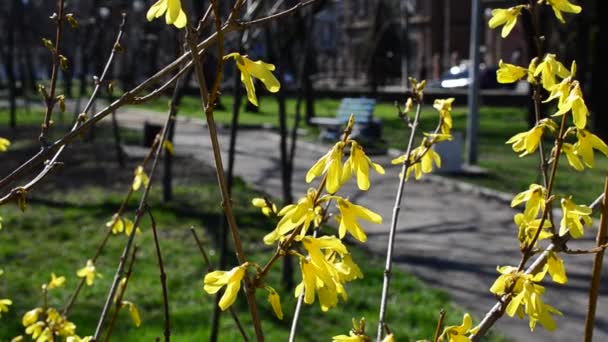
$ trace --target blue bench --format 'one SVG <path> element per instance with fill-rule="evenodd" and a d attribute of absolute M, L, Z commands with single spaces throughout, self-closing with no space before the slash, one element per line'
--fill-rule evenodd
<path fill-rule="evenodd" d="M 341 102 L 335 118 L 325 117 L 315 117 L 311 119 L 311 124 L 319 126 L 323 128 L 320 134 L 320 139 L 324 141 L 336 141 L 340 136 L 351 115 L 354 115 L 355 125 L 351 136 L 356 139 L 366 140 L 368 141 L 382 138 L 381 137 L 382 126 L 379 120 L 373 118 L 373 113 L 376 103 L 376 99 L 366 98 L 344 98 Z"/>

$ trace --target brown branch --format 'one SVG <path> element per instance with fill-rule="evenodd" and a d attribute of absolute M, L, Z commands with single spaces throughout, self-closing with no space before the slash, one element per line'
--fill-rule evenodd
<path fill-rule="evenodd" d="M 39 138 L 43 150 L 47 144 L 46 137 L 51 124 L 52 113 L 57 100 L 55 99 L 56 87 L 60 65 L 60 59 L 59 61 L 61 43 L 63 35 L 64 11 L 64 0 L 58 0 L 58 14 L 56 13 L 54 17 L 57 24 L 56 35 L 54 48 L 51 52 L 52 56 L 52 66 L 50 90 L 50 94 L 43 93 L 46 106 L 46 110 Z"/>
<path fill-rule="evenodd" d="M 445 318 L 446 312 L 444 309 L 442 309 L 439 314 L 439 318 L 437 324 L 433 340 L 433 342 L 438 342 L 441 335 L 441 333 L 443 326 Z"/>
<path fill-rule="evenodd" d="M 243 264 L 247 261 L 245 257 L 239 231 L 233 211 L 224 171 L 217 130 L 213 115 L 214 106 L 219 93 L 219 89 L 223 75 L 224 38 L 217 1 L 212 1 L 213 11 L 217 36 L 218 48 L 218 57 L 219 63 L 214 83 L 210 94 L 206 93 L 207 88 L 202 64 L 196 52 L 195 39 L 196 31 L 189 29 L 187 37 L 198 83 L 201 97 L 201 106 L 204 111 L 211 141 L 215 164 L 218 183 L 221 195 L 222 205 L 231 233 L 235 248 L 236 254 L 239 264 Z M 255 288 L 251 286 L 251 281 L 247 273 L 244 278 L 245 287 L 244 291 L 246 296 L 257 340 L 262 342 L 264 339 L 260 318 L 255 297 Z M 239 4 L 243 1 L 238 0 L 228 18 L 228 24 L 235 13 L 240 8 Z"/>
<path fill-rule="evenodd" d="M 156 222 L 150 208 L 146 208 L 149 215 L 151 222 L 158 262 L 159 264 L 160 278 L 163 295 L 163 304 L 164 324 L 164 328 L 163 332 L 164 334 L 165 342 L 170 342 L 170 319 L 169 302 L 167 284 L 166 279 L 167 277 L 165 271 L 160 247 L 158 237 Z"/>
<path fill-rule="evenodd" d="M 605 180 L 604 193 L 604 200 L 602 206 L 602 211 L 596 239 L 596 243 L 600 250 L 595 254 L 592 271 L 592 278 L 590 284 L 588 303 L 588 308 L 585 323 L 585 327 L 584 342 L 592 342 L 598 297 L 599 293 L 604 253 L 605 252 L 603 247 L 606 243 L 608 224 L 608 201 L 606 196 L 608 195 L 608 173 Z"/>
<path fill-rule="evenodd" d="M 131 278 L 133 265 L 135 261 L 138 247 L 136 245 L 133 250 L 131 260 L 129 264 L 128 269 L 123 279 L 125 279 L 125 282 L 121 290 L 117 295 L 115 299 L 115 308 L 109 324 L 107 332 L 104 341 L 108 342 L 112 333 L 119 312 L 122 306 L 122 300 L 127 289 L 128 284 Z"/>

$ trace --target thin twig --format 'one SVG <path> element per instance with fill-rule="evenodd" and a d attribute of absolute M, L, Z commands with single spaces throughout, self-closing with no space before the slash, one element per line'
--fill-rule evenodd
<path fill-rule="evenodd" d="M 214 106 L 219 93 L 219 88 L 223 75 L 224 36 L 221 27 L 221 19 L 219 13 L 219 8 L 216 1 L 212 1 L 213 11 L 215 17 L 218 48 L 218 57 L 219 63 L 214 83 L 210 93 L 206 94 L 205 89 L 207 88 L 201 61 L 197 58 L 195 42 L 195 33 L 191 28 L 188 32 L 187 38 L 192 56 L 201 97 L 201 105 L 205 115 L 213 152 L 218 183 L 220 189 L 222 204 L 234 244 L 237 259 L 240 265 L 244 264 L 247 261 L 245 257 L 239 231 L 233 211 L 225 177 L 220 147 L 219 145 L 217 129 L 213 116 Z M 255 297 L 255 288 L 251 285 L 251 281 L 247 272 L 243 279 L 245 286 L 244 290 L 257 339 L 260 342 L 264 340 L 260 318 Z M 228 20 L 230 20 L 242 1 L 238 0 L 230 15 Z"/>
<path fill-rule="evenodd" d="M 202 243 L 196 233 L 195 229 L 191 226 L 190 230 L 195 240 L 199 250 L 207 267 L 207 272 L 213 272 L 214 268 L 208 257 L 208 255 L 205 250 Z M 232 305 L 228 309 L 244 341 L 247 342 L 249 341 L 249 339 Z"/>
<path fill-rule="evenodd" d="M 133 251 L 130 263 L 129 264 L 128 269 L 124 276 L 125 282 L 120 291 L 117 295 L 115 299 L 115 308 L 109 324 L 107 332 L 104 341 L 108 342 L 112 334 L 113 329 L 120 310 L 122 307 L 122 300 L 127 289 L 128 284 L 131 278 L 133 265 L 135 261 L 138 247 L 135 244 Z"/>
<path fill-rule="evenodd" d="M 439 314 L 439 318 L 437 324 L 434 336 L 433 342 L 438 342 L 441 335 L 441 333 L 443 326 L 445 318 L 446 312 L 444 309 L 442 309 Z"/>
<path fill-rule="evenodd" d="M 169 342 L 171 333 L 170 322 L 169 300 L 168 296 L 167 281 L 166 282 L 167 276 L 164 267 L 163 260 L 159 243 L 156 222 L 149 206 L 147 209 L 151 222 L 157 256 L 159 267 L 160 275 L 160 279 L 163 295 L 163 303 L 164 325 L 164 341 Z"/>
<path fill-rule="evenodd" d="M 64 12 L 64 0 L 58 0 L 58 13 L 55 14 L 55 18 L 57 25 L 55 43 L 53 50 L 51 51 L 52 57 L 52 66 L 50 90 L 50 94 L 43 93 L 45 98 L 46 110 L 39 138 L 39 140 L 43 149 L 46 147 L 47 143 L 46 139 L 51 123 L 52 112 L 57 101 L 55 97 L 56 91 L 56 87 L 60 66 L 60 49 L 63 36 Z"/>
<path fill-rule="evenodd" d="M 585 323 L 585 327 L 584 342 L 592 342 L 598 297 L 599 293 L 604 253 L 604 248 L 602 248 L 595 254 L 592 271 L 592 278 L 590 284 L 587 313 Z M 608 201 L 605 199 L 608 194 L 608 173 L 605 180 L 604 193 L 604 199 L 602 207 L 602 212 L 597 234 L 596 241 L 598 248 L 602 247 L 606 242 L 608 226 Z"/>
<path fill-rule="evenodd" d="M 379 319 L 377 331 L 377 341 L 382 340 L 383 334 L 383 327 L 385 323 L 388 298 L 392 266 L 392 258 L 394 247 L 394 243 L 401 205 L 405 184 L 406 173 L 409 166 L 410 167 L 409 159 L 412 151 L 414 138 L 420 115 L 422 105 L 419 100 L 417 103 L 416 113 L 412 125 L 409 139 L 405 155 L 406 159 L 402 166 L 401 175 L 397 192 L 394 203 L 391 224 L 389 231 L 389 235 L 384 275 L 381 300 L 380 305 Z"/>

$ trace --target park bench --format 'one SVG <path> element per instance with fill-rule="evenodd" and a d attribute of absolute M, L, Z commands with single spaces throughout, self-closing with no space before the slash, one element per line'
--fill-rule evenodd
<path fill-rule="evenodd" d="M 366 98 L 343 98 L 335 117 L 315 117 L 311 119 L 311 123 L 322 128 L 320 135 L 321 141 L 333 142 L 338 141 L 343 129 L 347 123 L 351 114 L 354 115 L 355 123 L 351 137 L 363 144 L 367 145 L 380 143 L 382 130 L 382 124 L 380 120 L 373 118 L 373 113 L 376 103 L 376 99 Z"/>

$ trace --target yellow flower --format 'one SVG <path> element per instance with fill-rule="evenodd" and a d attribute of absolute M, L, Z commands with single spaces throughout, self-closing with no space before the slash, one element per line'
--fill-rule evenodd
<path fill-rule="evenodd" d="M 583 130 L 586 126 L 587 121 L 587 117 L 589 114 L 588 109 L 584 101 L 582 91 L 578 82 L 574 81 L 567 97 L 565 98 L 562 97 L 558 103 L 558 111 L 552 116 L 559 116 L 564 114 L 568 112 L 568 111 L 572 111 L 573 119 L 574 123 L 577 128 Z"/>
<path fill-rule="evenodd" d="M 278 211 L 277 206 L 266 198 L 254 198 L 252 201 L 252 205 L 256 207 L 261 208 L 262 213 L 266 216 L 270 217 L 272 215 L 277 215 Z"/>
<path fill-rule="evenodd" d="M 526 202 L 524 213 L 528 221 L 535 219 L 539 211 L 540 210 L 545 208 L 545 198 L 546 190 L 543 186 L 536 184 L 530 184 L 529 189 L 518 194 L 514 197 L 511 203 L 511 207 L 514 207 L 524 202 Z"/>
<path fill-rule="evenodd" d="M 362 279 L 363 275 L 360 269 L 356 263 L 352 260 L 352 256 L 349 254 L 342 256 L 341 262 L 334 263 L 335 268 L 338 272 L 339 281 L 344 282 L 351 281 L 355 279 Z"/>
<path fill-rule="evenodd" d="M 25 313 L 22 319 L 22 323 L 24 327 L 27 327 L 37 322 L 39 316 L 41 312 L 42 314 L 42 309 L 40 308 L 35 308 Z"/>
<path fill-rule="evenodd" d="M 493 29 L 499 26 L 504 25 L 501 34 L 502 38 L 506 38 L 514 27 L 520 14 L 521 14 L 522 9 L 526 7 L 524 5 L 520 5 L 506 9 L 495 9 L 491 11 L 492 17 L 489 21 L 489 27 Z"/>
<path fill-rule="evenodd" d="M 39 342 L 42 338 L 42 341 L 50 341 L 51 336 L 51 332 L 49 328 L 47 327 L 46 326 L 44 322 L 39 321 L 27 327 L 25 331 L 27 335 L 32 335 L 32 339 L 36 339 L 40 337 L 41 338 L 35 341 Z"/>
<path fill-rule="evenodd" d="M 570 76 L 570 71 L 560 62 L 556 58 L 556 54 L 547 54 L 541 63 L 539 63 L 534 71 L 534 76 L 541 75 L 541 81 L 543 86 L 546 90 L 551 91 L 556 84 L 556 75 L 563 79 Z"/>
<path fill-rule="evenodd" d="M 0 319 L 2 316 L 2 312 L 8 312 L 8 306 L 12 305 L 12 300 L 8 299 L 0 299 Z"/>
<path fill-rule="evenodd" d="M 306 175 L 306 182 L 309 183 L 315 178 L 323 174 L 327 173 L 326 190 L 330 193 L 336 193 L 342 184 L 343 174 L 343 168 L 342 161 L 343 151 L 345 144 L 341 141 L 336 143 L 330 151 L 329 151 L 314 164 L 309 170 Z"/>
<path fill-rule="evenodd" d="M 0 137 L 0 152 L 2 152 L 6 151 L 11 144 L 10 141 L 4 138 Z"/>
<path fill-rule="evenodd" d="M 322 198 L 315 204 L 315 200 L 317 193 L 315 189 L 309 189 L 306 196 L 300 199 L 296 205 L 291 204 L 283 208 L 277 215 L 282 217 L 274 230 L 263 238 L 264 242 L 269 245 L 280 239 L 286 234 L 301 226 L 300 232 L 300 236 L 304 236 L 312 223 L 316 227 L 320 224 L 322 217 L 322 208 L 318 205 L 326 199 Z"/>
<path fill-rule="evenodd" d="M 523 152 L 518 156 L 522 157 L 535 152 L 539 145 L 544 132 L 544 125 L 537 125 L 528 131 L 519 133 L 510 138 L 505 144 L 512 144 L 513 151 L 518 153 Z"/>
<path fill-rule="evenodd" d="M 573 13 L 576 14 L 580 13 L 582 9 L 580 6 L 572 4 L 567 0 L 546 0 L 548 5 L 550 5 L 552 8 L 556 17 L 560 22 L 565 23 L 564 19 L 561 12 Z"/>
<path fill-rule="evenodd" d="M 172 24 L 176 27 L 180 29 L 186 26 L 187 22 L 187 17 L 185 13 L 182 8 L 181 0 L 158 0 L 155 4 L 151 6 L 147 13 L 147 20 L 151 21 L 162 16 L 166 12 L 165 20 L 168 25 Z"/>
<path fill-rule="evenodd" d="M 434 163 L 437 167 L 441 167 L 441 160 L 439 155 L 434 150 L 431 144 L 425 136 L 420 146 L 414 149 L 410 154 L 409 161 L 410 165 L 407 169 L 405 177 L 407 181 L 412 171 L 414 171 L 416 180 L 420 179 L 423 173 L 428 173 L 432 172 Z M 393 159 L 391 164 L 397 164 L 404 163 L 407 157 L 404 154 L 403 156 Z"/>
<path fill-rule="evenodd" d="M 138 191 L 142 184 L 146 187 L 148 186 L 149 182 L 149 178 L 145 172 L 143 168 L 143 166 L 138 166 L 134 172 L 135 176 L 132 185 L 132 190 L 134 191 Z"/>
<path fill-rule="evenodd" d="M 112 219 L 106 223 L 106 227 L 111 228 L 113 234 L 117 234 L 124 231 L 127 236 L 131 236 L 130 235 L 134 227 L 133 223 L 130 219 L 121 217 L 117 214 L 115 214 Z M 138 226 L 136 233 L 142 233 Z"/>
<path fill-rule="evenodd" d="M 49 283 L 47 288 L 50 290 L 51 289 L 62 287 L 64 285 L 66 278 L 63 276 L 61 276 L 57 277 L 53 272 L 51 275 L 51 280 Z"/>
<path fill-rule="evenodd" d="M 496 72 L 497 76 L 497 81 L 500 83 L 514 83 L 528 75 L 528 70 L 522 67 L 517 66 L 512 64 L 504 63 L 501 59 L 499 63 L 499 68 Z"/>
<path fill-rule="evenodd" d="M 472 320 L 471 316 L 466 312 L 463 317 L 463 324 L 456 326 L 447 326 L 442 333 L 440 341 L 445 342 L 470 342 L 468 336 L 471 332 Z"/>
<path fill-rule="evenodd" d="M 268 286 L 266 288 L 269 293 L 268 300 L 276 316 L 281 320 L 283 319 L 283 313 L 279 294 L 272 287 Z"/>
<path fill-rule="evenodd" d="M 89 286 L 93 285 L 95 278 L 102 278 L 102 275 L 100 273 L 96 272 L 96 268 L 93 263 L 91 259 L 87 260 L 86 266 L 77 271 L 77 276 L 81 278 L 85 278 L 86 280 L 86 284 Z"/>
<path fill-rule="evenodd" d="M 566 156 L 569 164 L 571 166 L 576 170 L 581 172 L 584 168 L 584 167 L 577 152 L 572 144 L 567 143 L 563 143 L 562 148 L 562 150 Z"/>
<path fill-rule="evenodd" d="M 548 271 L 554 282 L 561 284 L 567 283 L 567 278 L 565 268 L 564 261 L 558 257 L 558 255 L 554 252 L 549 252 L 547 260 L 544 271 Z"/>
<path fill-rule="evenodd" d="M 590 216 L 592 212 L 591 208 L 585 205 L 576 205 L 569 197 L 561 199 L 561 206 L 563 211 L 563 215 L 560 224 L 560 228 L 559 235 L 562 236 L 569 232 L 572 237 L 576 239 L 583 236 L 583 224 L 591 226 L 592 220 Z M 583 223 L 580 223 L 582 219 Z"/>
<path fill-rule="evenodd" d="M 224 56 L 224 60 L 231 58 L 235 59 L 237 67 L 241 72 L 241 80 L 245 87 L 247 92 L 248 100 L 257 107 L 258 105 L 257 97 L 255 91 L 255 87 L 253 83 L 253 78 L 260 79 L 268 91 L 275 93 L 280 90 L 280 83 L 272 73 L 275 69 L 275 65 L 266 63 L 259 61 L 252 61 L 245 55 L 241 55 L 238 53 L 232 53 Z"/>
<path fill-rule="evenodd" d="M 231 306 L 236 299 L 241 286 L 241 282 L 245 274 L 249 263 L 244 263 L 243 265 L 235 267 L 229 271 L 213 271 L 204 276 L 204 290 L 210 294 L 216 294 L 222 287 L 226 286 L 225 291 L 219 302 L 219 307 L 223 310 L 225 310 Z"/>
<path fill-rule="evenodd" d="M 121 307 L 127 306 L 129 310 L 130 315 L 136 327 L 140 327 L 141 323 L 141 316 L 137 307 L 135 304 L 129 301 L 122 301 Z"/>
<path fill-rule="evenodd" d="M 536 234 L 539 228 L 541 219 L 536 219 L 532 220 L 528 217 L 521 213 L 519 213 L 514 216 L 514 222 L 519 228 L 518 240 L 526 246 L 530 243 Z M 545 220 L 537 241 L 549 238 L 553 235 L 551 232 L 544 230 L 551 227 L 551 223 L 549 220 Z"/>
<path fill-rule="evenodd" d="M 382 175 L 385 173 L 384 169 L 379 164 L 372 162 L 370 158 L 365 153 L 360 145 L 355 141 L 351 141 L 351 145 L 350 156 L 343 166 L 343 170 L 341 183 L 345 183 L 351 176 L 353 172 L 356 174 L 357 180 L 357 184 L 360 190 L 368 190 L 370 186 L 369 175 L 369 165 L 378 173 Z"/>
<path fill-rule="evenodd" d="M 600 138 L 588 131 L 584 129 L 577 129 L 577 136 L 578 140 L 574 147 L 577 152 L 577 154 L 581 156 L 585 164 L 589 167 L 593 167 L 594 163 L 594 149 L 598 150 L 604 154 L 604 155 L 608 156 L 608 146 Z"/>
<path fill-rule="evenodd" d="M 438 110 L 440 114 L 441 126 L 440 130 L 442 134 L 447 134 L 449 135 L 453 126 L 453 121 L 451 115 L 452 108 L 452 104 L 455 99 L 453 98 L 446 99 L 435 99 L 433 107 Z"/>
<path fill-rule="evenodd" d="M 347 230 L 353 237 L 361 242 L 364 242 L 368 239 L 365 233 L 358 223 L 357 218 L 361 218 L 369 222 L 380 224 L 382 223 L 382 217 L 378 214 L 360 205 L 352 204 L 349 200 L 341 198 L 337 198 L 337 202 L 340 212 L 340 216 L 337 218 L 339 222 L 339 235 L 340 239 L 344 238 Z"/>

